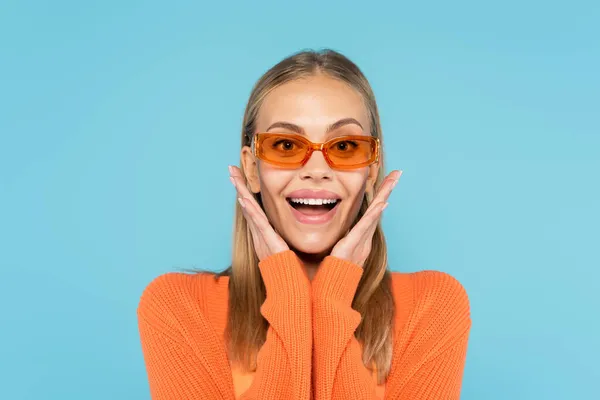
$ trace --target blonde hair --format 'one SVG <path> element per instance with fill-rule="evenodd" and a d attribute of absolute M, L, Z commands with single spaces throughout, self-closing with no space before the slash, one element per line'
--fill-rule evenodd
<path fill-rule="evenodd" d="M 226 337 L 230 360 L 248 371 L 255 370 L 257 353 L 266 340 L 268 323 L 260 313 L 260 308 L 266 297 L 265 287 L 258 266 L 258 259 L 255 252 L 249 228 L 239 206 L 236 201 L 231 267 L 215 276 L 229 276 L 229 305 Z M 372 371 L 372 365 L 376 366 L 379 385 L 385 381 L 391 367 L 392 353 L 392 335 L 395 309 L 391 287 L 391 276 L 387 268 L 386 243 L 380 223 L 374 233 L 371 252 L 364 265 L 364 271 L 351 306 L 362 315 L 362 320 L 354 335 L 363 346 L 363 363 Z M 380 120 L 374 94 L 365 76 L 353 62 L 336 51 L 326 49 L 319 51 L 301 51 L 286 58 L 271 68 L 257 81 L 250 95 L 244 114 L 241 141 L 241 146 L 249 146 L 255 132 L 257 115 L 264 99 L 275 88 L 290 81 L 312 76 L 320 73 L 345 82 L 361 94 L 370 117 L 371 135 L 382 140 Z M 371 195 L 366 195 L 360 208 L 355 224 L 365 212 L 371 200 Z M 383 179 L 384 171 L 383 159 L 381 157 L 375 189 L 379 187 Z M 260 195 L 255 195 L 260 204 Z"/>

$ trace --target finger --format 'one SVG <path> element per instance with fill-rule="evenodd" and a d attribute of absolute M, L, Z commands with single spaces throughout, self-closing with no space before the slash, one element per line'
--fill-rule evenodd
<path fill-rule="evenodd" d="M 274 244 L 279 241 L 279 235 L 275 231 L 273 227 L 261 208 L 253 204 L 249 204 L 246 202 L 247 205 L 246 208 L 252 215 L 253 221 L 256 227 L 261 233 L 268 242 Z"/>
<path fill-rule="evenodd" d="M 241 206 L 242 212 L 247 223 L 248 227 L 250 229 L 255 245 L 261 238 L 261 234 L 256 225 L 254 221 L 254 218 L 248 208 L 248 201 L 238 196 L 238 200 Z"/>
<path fill-rule="evenodd" d="M 371 224 L 367 228 L 363 234 L 363 236 L 359 240 L 360 243 L 365 243 L 372 242 L 375 231 L 380 223 L 383 211 L 387 206 L 388 203 L 384 203 L 383 205 L 378 207 L 376 212 L 377 216 L 373 219 Z"/>
<path fill-rule="evenodd" d="M 243 197 L 251 197 L 250 192 L 247 187 L 245 180 L 241 172 L 237 167 L 233 166 L 229 166 L 230 175 L 230 179 L 238 192 Z"/>
<path fill-rule="evenodd" d="M 281 241 L 268 220 L 265 213 L 244 185 L 232 179 L 232 181 L 236 187 L 242 208 L 245 217 L 251 229 L 255 241 L 260 240 L 273 250 L 278 251 L 283 248 Z M 242 185 L 245 190 L 239 190 Z M 246 195 L 241 194 L 245 191 Z"/>
<path fill-rule="evenodd" d="M 249 201 L 252 200 L 245 197 L 243 201 L 245 205 L 245 211 L 249 216 L 256 227 L 258 229 L 262 232 L 267 230 L 270 226 L 270 225 L 266 216 L 262 210 L 259 206 L 254 204 L 255 202 Z"/>
<path fill-rule="evenodd" d="M 358 240 L 364 236 L 369 230 L 372 226 L 376 226 L 378 222 L 382 212 L 387 206 L 388 203 L 378 203 L 370 207 L 367 211 L 361 218 L 359 222 L 355 225 L 349 233 L 347 237 L 351 237 L 353 241 Z"/>
<path fill-rule="evenodd" d="M 232 183 L 236 189 L 238 193 L 238 197 L 241 197 L 247 200 L 246 202 L 252 203 L 258 209 L 263 213 L 261 208 L 258 204 L 254 196 L 247 187 L 246 183 L 240 170 L 236 167 L 230 165 L 230 179 Z"/>
<path fill-rule="evenodd" d="M 384 203 L 379 209 L 378 207 L 377 217 L 374 218 L 371 224 L 366 230 L 361 241 L 370 241 L 372 238 L 375 231 L 381 220 L 383 214 L 383 210 L 387 207 L 388 203 Z"/>
<path fill-rule="evenodd" d="M 278 237 L 268 219 L 261 208 L 257 205 L 245 198 L 242 199 L 244 211 L 246 213 L 247 217 L 253 225 L 256 230 L 266 239 L 272 239 L 274 240 Z"/>
<path fill-rule="evenodd" d="M 287 245 L 275 231 L 273 227 L 264 213 L 259 207 L 243 199 L 245 206 L 245 210 L 251 219 L 254 227 L 263 241 L 272 252 L 278 252 L 284 250 Z"/>
<path fill-rule="evenodd" d="M 387 203 L 389 197 L 393 189 L 396 185 L 403 171 L 394 170 L 384 180 L 381 185 L 375 197 L 372 201 L 367 210 L 367 212 L 378 205 L 378 204 Z"/>
<path fill-rule="evenodd" d="M 229 178 L 234 187 L 237 192 L 237 196 L 245 199 L 245 204 L 251 204 L 257 209 L 259 213 L 264 215 L 262 208 L 258 204 L 254 196 L 246 186 L 245 182 L 241 178 L 237 177 L 230 176 Z"/>
<path fill-rule="evenodd" d="M 231 176 L 236 176 L 243 177 L 243 174 L 240 168 L 236 166 L 230 165 L 229 164 L 228 168 Z"/>
<path fill-rule="evenodd" d="M 374 204 L 381 202 L 386 202 L 393 189 L 396 185 L 399 179 L 402 174 L 402 171 L 394 170 L 385 178 L 376 195 L 372 202 Z"/>

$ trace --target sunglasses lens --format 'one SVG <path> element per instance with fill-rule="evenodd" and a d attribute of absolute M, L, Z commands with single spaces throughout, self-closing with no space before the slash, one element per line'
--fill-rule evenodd
<path fill-rule="evenodd" d="M 305 157 L 309 148 L 308 144 L 301 140 L 290 135 L 265 135 L 261 137 L 259 135 L 259 145 L 257 149 L 257 153 L 258 157 L 266 161 L 281 165 L 288 165 L 292 166 L 301 164 Z"/>
<path fill-rule="evenodd" d="M 375 160 L 377 150 L 375 141 L 368 137 L 362 138 L 342 138 L 331 142 L 326 149 L 328 157 L 336 166 L 349 168 L 367 165 Z"/>

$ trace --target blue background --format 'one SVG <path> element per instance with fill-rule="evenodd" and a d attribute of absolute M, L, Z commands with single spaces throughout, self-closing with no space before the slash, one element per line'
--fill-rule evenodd
<path fill-rule="evenodd" d="M 227 3 L 132 1 L 74 2 L 3 1 L 0 6 L 0 399 L 148 399 L 149 394 L 138 334 L 135 310 L 142 290 L 158 274 L 183 268 L 221 269 L 228 266 L 235 195 L 228 179 L 227 164 L 237 162 L 242 113 L 253 83 L 274 63 L 300 49 L 330 47 L 345 53 L 361 67 L 375 89 L 381 112 L 389 167 L 405 171 L 384 216 L 392 270 L 439 269 L 461 280 L 470 295 L 473 323 L 462 390 L 462 399 L 600 399 L 599 243 L 600 165 L 600 7 L 598 2 L 506 1 L 489 4 L 479 1 L 427 2 L 365 2 Z"/>

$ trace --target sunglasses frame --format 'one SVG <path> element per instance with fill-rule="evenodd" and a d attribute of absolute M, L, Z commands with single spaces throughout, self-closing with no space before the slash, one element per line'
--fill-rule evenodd
<path fill-rule="evenodd" d="M 272 132 L 266 133 L 261 132 L 255 134 L 252 143 L 252 149 L 254 156 L 266 162 L 283 168 L 294 169 L 300 168 L 305 165 L 312 155 L 314 151 L 321 151 L 327 163 L 332 169 L 345 170 L 357 169 L 379 162 L 380 154 L 380 139 L 372 136 L 358 135 L 348 135 L 336 137 L 322 143 L 313 143 L 305 137 L 299 134 L 279 133 Z M 259 136 L 265 138 L 277 136 L 288 136 L 306 144 L 308 149 L 304 158 L 301 162 L 292 164 L 277 162 L 270 160 L 266 160 L 258 155 L 260 147 Z M 355 140 L 371 142 L 371 146 L 375 146 L 375 150 L 368 161 L 358 164 L 346 166 L 340 166 L 335 164 L 329 157 L 327 153 L 327 146 L 332 143 L 341 140 Z"/>

